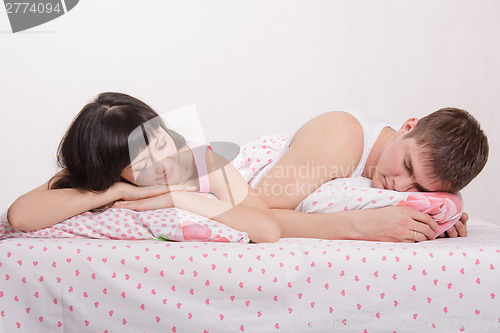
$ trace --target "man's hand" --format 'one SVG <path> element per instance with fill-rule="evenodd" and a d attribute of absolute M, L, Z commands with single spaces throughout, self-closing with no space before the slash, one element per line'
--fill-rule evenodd
<path fill-rule="evenodd" d="M 445 232 L 438 236 L 440 238 L 448 237 L 452 238 L 459 237 L 457 236 L 463 237 L 467 236 L 467 222 L 469 218 L 467 213 L 464 212 L 461 217 L 459 221 L 453 226 Z"/>
<path fill-rule="evenodd" d="M 435 232 L 438 226 L 437 222 L 428 215 L 409 207 L 399 206 L 390 206 L 382 208 L 357 211 L 358 216 L 353 223 L 356 232 L 355 239 L 378 241 L 407 242 L 416 242 L 435 239 Z"/>

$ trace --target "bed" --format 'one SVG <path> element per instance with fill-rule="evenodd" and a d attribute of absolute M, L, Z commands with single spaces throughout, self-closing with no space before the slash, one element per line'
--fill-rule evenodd
<path fill-rule="evenodd" d="M 246 234 L 223 226 L 214 221 L 173 209 L 145 212 L 112 209 L 99 213 L 84 213 L 44 230 L 22 234 L 9 229 L 4 215 L 0 217 L 0 264 L 0 332 L 201 332 L 320 332 L 329 331 L 370 333 L 379 332 L 500 332 L 500 226 L 472 218 L 468 224 L 469 236 L 462 238 L 444 238 L 418 243 L 400 243 L 291 238 L 276 243 L 250 244 Z M 338 179 L 322 185 L 296 208 L 308 213 L 375 208 L 390 205 L 406 205 L 430 214 L 444 230 L 457 221 L 461 214 L 461 199 L 458 195 L 405 193 L 372 189 L 366 179 Z M 246 146 L 233 163 L 248 181 L 279 153 L 287 137 L 265 137 Z"/>
<path fill-rule="evenodd" d="M 310 239 L 283 239 L 273 244 L 194 242 L 177 242 L 56 238 L 52 239 L 12 238 L 0 241 L 0 329 L 5 332 L 293 332 L 339 331 L 352 332 L 498 332 L 500 328 L 500 243 L 500 226 L 473 219 L 469 225 L 469 236 L 464 238 L 442 239 L 412 244 Z"/>

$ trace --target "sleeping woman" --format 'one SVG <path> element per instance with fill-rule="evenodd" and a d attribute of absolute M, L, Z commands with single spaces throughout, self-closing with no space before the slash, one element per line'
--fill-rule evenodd
<path fill-rule="evenodd" d="M 181 208 L 225 224 L 230 227 L 247 233 L 252 242 L 276 242 L 280 237 L 280 228 L 277 220 L 263 201 L 231 164 L 205 146 L 188 142 L 179 134 L 167 128 L 162 119 L 155 111 L 143 102 L 126 94 L 106 92 L 99 95 L 82 109 L 73 121 L 59 145 L 58 152 L 58 164 L 62 169 L 47 182 L 18 198 L 8 209 L 7 218 L 12 228 L 25 231 L 35 230 L 51 226 L 86 211 L 107 207 L 133 209 L 138 211 L 174 207 Z"/>

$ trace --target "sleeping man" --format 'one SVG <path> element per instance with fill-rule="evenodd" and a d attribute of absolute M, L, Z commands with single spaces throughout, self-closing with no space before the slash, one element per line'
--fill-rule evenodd
<path fill-rule="evenodd" d="M 309 214 L 294 210 L 300 203 L 323 184 L 333 179 L 349 177 L 365 177 L 372 180 L 372 187 L 403 192 L 458 192 L 480 173 L 486 163 L 489 149 L 487 139 L 478 122 L 466 111 L 454 108 L 443 108 L 421 119 L 409 118 L 397 131 L 384 122 L 362 114 L 339 112 L 331 112 L 319 115 L 306 123 L 290 137 L 279 157 L 257 172 L 250 183 L 256 189 L 278 219 L 282 232 L 282 237 L 306 237 L 315 238 L 410 242 L 422 241 L 446 236 L 438 233 L 438 224 L 429 215 L 406 206 L 391 206 L 380 208 L 329 213 Z M 450 237 L 467 236 L 466 224 L 468 216 L 464 213 L 458 222 L 445 233 Z"/>

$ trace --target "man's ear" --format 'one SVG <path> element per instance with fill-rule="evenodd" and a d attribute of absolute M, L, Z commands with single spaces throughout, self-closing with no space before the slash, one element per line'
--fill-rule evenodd
<path fill-rule="evenodd" d="M 416 118 L 410 118 L 404 123 L 398 131 L 397 133 L 402 135 L 406 134 L 412 130 L 414 129 L 418 122 L 418 119 Z"/>

